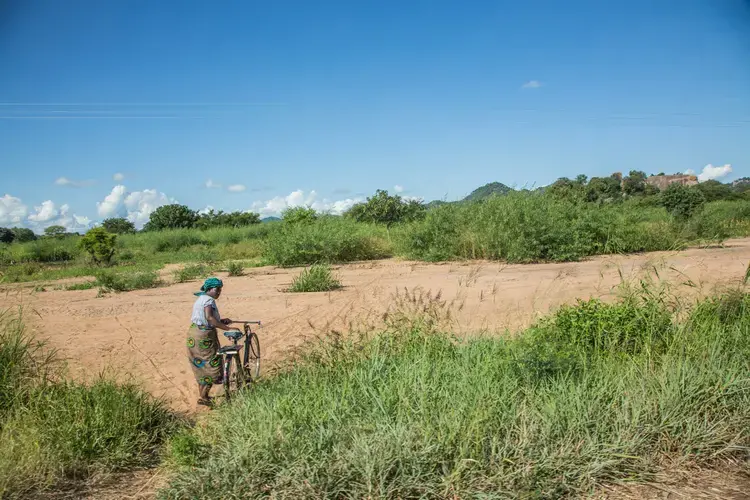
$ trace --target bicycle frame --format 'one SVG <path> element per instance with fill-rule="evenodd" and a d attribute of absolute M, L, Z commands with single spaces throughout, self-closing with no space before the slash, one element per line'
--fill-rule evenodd
<path fill-rule="evenodd" d="M 232 358 L 236 357 L 237 369 L 236 367 L 237 385 L 237 389 L 250 383 L 259 376 L 260 370 L 260 345 L 257 334 L 253 332 L 250 326 L 252 324 L 261 325 L 261 321 L 231 321 L 232 324 L 244 324 L 244 348 L 243 359 L 240 361 L 239 348 L 240 350 L 239 341 L 240 337 L 232 337 L 232 342 L 236 349 L 223 353 L 223 371 L 225 394 L 226 399 L 230 401 L 230 385 L 231 381 L 230 377 Z M 252 349 L 256 362 L 254 372 L 256 373 L 251 374 L 252 369 L 250 366 L 250 352 Z M 255 342 L 255 346 L 251 345 L 254 337 Z"/>

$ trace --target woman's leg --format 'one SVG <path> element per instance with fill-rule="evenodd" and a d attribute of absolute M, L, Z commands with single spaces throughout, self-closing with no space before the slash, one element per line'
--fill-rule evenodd
<path fill-rule="evenodd" d="M 199 398 L 203 400 L 209 400 L 209 394 L 212 387 L 212 385 L 210 384 L 198 384 L 199 390 Z"/>

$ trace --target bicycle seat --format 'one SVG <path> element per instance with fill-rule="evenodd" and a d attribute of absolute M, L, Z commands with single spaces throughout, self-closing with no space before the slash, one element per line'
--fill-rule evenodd
<path fill-rule="evenodd" d="M 238 353 L 242 346 L 238 345 L 234 345 L 230 346 L 226 346 L 221 348 L 217 350 L 217 353 L 221 354 L 234 353 Z"/>
<path fill-rule="evenodd" d="M 230 331 L 225 331 L 223 332 L 224 336 L 230 339 L 234 340 L 238 340 L 242 337 L 243 333 L 239 330 L 228 330 Z"/>

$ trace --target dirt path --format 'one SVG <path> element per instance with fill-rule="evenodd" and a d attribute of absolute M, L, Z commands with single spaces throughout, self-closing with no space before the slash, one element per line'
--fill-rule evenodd
<path fill-rule="evenodd" d="M 337 271 L 345 289 L 331 293 L 291 294 L 282 292 L 300 269 L 257 268 L 249 271 L 247 276 L 225 278 L 225 291 L 218 303 L 222 315 L 231 318 L 264 320 L 264 326 L 259 332 L 266 363 L 281 359 L 305 337 L 334 329 L 347 330 L 349 322 L 364 318 L 377 319 L 391 303 L 394 292 L 420 287 L 452 303 L 456 333 L 500 332 L 522 328 L 551 309 L 579 298 L 611 297 L 622 278 L 641 275 L 647 270 L 657 269 L 660 277 L 676 283 L 691 280 L 702 288 L 683 288 L 685 292 L 695 293 L 743 277 L 750 260 L 750 239 L 730 241 L 724 249 L 692 249 L 680 252 L 597 258 L 579 263 L 528 265 L 509 265 L 481 262 L 432 264 L 392 261 L 383 261 L 341 266 Z M 71 372 L 75 377 L 91 377 L 107 369 L 138 379 L 154 394 L 166 397 L 178 410 L 194 409 L 195 387 L 185 353 L 185 332 L 198 283 L 194 282 L 97 298 L 97 290 L 32 292 L 28 287 L 6 292 L 6 306 L 22 305 L 30 329 L 57 349 L 68 359 Z"/>

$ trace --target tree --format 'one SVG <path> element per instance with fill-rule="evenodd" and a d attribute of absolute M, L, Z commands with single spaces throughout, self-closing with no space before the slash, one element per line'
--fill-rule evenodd
<path fill-rule="evenodd" d="M 198 213 L 190 209 L 186 205 L 173 204 L 161 206 L 151 213 L 149 220 L 144 227 L 144 231 L 157 231 L 169 229 L 187 228 L 191 228 L 195 227 L 199 217 Z"/>
<path fill-rule="evenodd" d="M 576 177 L 574 182 L 579 185 L 584 186 L 587 184 L 588 177 L 584 174 L 580 174 Z"/>
<path fill-rule="evenodd" d="M 590 202 L 602 202 L 608 200 L 616 200 L 621 198 L 621 186 L 620 181 L 613 177 L 594 177 L 589 182 L 586 188 L 586 199 Z"/>
<path fill-rule="evenodd" d="M 14 238 L 14 234 L 11 229 L 0 227 L 0 243 L 4 243 L 9 244 L 13 242 Z"/>
<path fill-rule="evenodd" d="M 660 201 L 670 214 L 679 219 L 689 219 L 705 202 L 705 198 L 703 194 L 698 188 L 681 185 L 683 184 L 673 183 L 660 193 Z"/>
<path fill-rule="evenodd" d="M 36 234 L 30 229 L 26 228 L 22 228 L 14 227 L 12 231 L 14 235 L 14 241 L 20 243 L 32 241 L 36 240 L 37 238 Z"/>
<path fill-rule="evenodd" d="M 226 213 L 221 210 L 217 212 L 212 209 L 205 213 L 199 214 L 196 222 L 196 226 L 201 229 L 207 229 L 213 227 L 242 227 L 260 223 L 260 216 L 256 213 L 235 211 L 237 212 Z"/>
<path fill-rule="evenodd" d="M 107 218 L 102 223 L 102 227 L 111 233 L 116 234 L 126 234 L 135 233 L 136 231 L 135 225 L 130 221 L 124 218 Z"/>
<path fill-rule="evenodd" d="M 44 231 L 45 235 L 49 237 L 61 237 L 65 235 L 67 231 L 65 227 L 58 225 L 48 226 Z"/>
<path fill-rule="evenodd" d="M 92 260 L 98 264 L 109 264 L 115 252 L 117 235 L 109 232 L 103 227 L 98 227 L 88 231 L 81 239 L 79 243 L 80 247 L 91 256 Z"/>
<path fill-rule="evenodd" d="M 288 224 L 310 224 L 318 219 L 318 214 L 313 208 L 307 207 L 292 207 L 285 209 L 282 213 L 282 220 Z"/>
<path fill-rule="evenodd" d="M 645 194 L 646 190 L 646 180 L 647 176 L 645 172 L 632 170 L 627 177 L 623 178 L 623 184 L 622 189 L 625 194 L 631 196 Z"/>
<path fill-rule="evenodd" d="M 346 216 L 350 217 L 359 222 L 371 222 L 384 224 L 389 227 L 396 223 L 415 220 L 424 217 L 426 207 L 422 202 L 414 200 L 407 202 L 402 199 L 399 195 L 389 195 L 387 191 L 383 190 L 377 190 L 374 196 L 368 198 L 364 203 L 355 204 L 350 210 L 346 212 Z"/>
<path fill-rule="evenodd" d="M 699 183 L 696 187 L 704 195 L 706 202 L 729 199 L 733 199 L 736 195 L 733 191 L 730 185 L 714 180 L 710 180 Z"/>
<path fill-rule="evenodd" d="M 580 200 L 584 194 L 584 186 L 578 182 L 565 177 L 561 177 L 546 189 L 545 192 L 554 197 L 563 200 Z"/>

